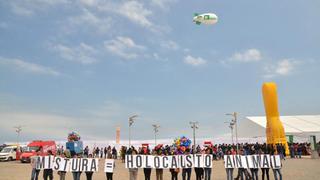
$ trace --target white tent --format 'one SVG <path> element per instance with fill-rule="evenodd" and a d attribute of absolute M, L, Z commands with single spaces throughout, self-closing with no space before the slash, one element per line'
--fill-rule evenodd
<path fill-rule="evenodd" d="M 280 120 L 282 123 L 284 127 L 286 135 L 293 135 L 296 142 L 297 141 L 307 141 L 310 135 L 314 135 L 318 136 L 319 139 L 320 135 L 320 115 L 298 115 L 296 116 L 280 116 Z M 265 139 L 266 125 L 266 117 L 264 116 L 249 116 L 251 117 L 246 117 L 244 120 L 239 122 L 238 132 L 238 136 L 241 137 L 254 138 L 258 138 L 264 137 Z"/>

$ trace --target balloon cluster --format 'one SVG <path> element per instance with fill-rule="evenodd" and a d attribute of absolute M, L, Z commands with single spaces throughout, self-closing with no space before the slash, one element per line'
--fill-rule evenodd
<path fill-rule="evenodd" d="M 72 132 L 68 134 L 68 140 L 69 142 L 78 141 L 80 140 L 80 135 L 79 134 L 75 132 Z"/>
<path fill-rule="evenodd" d="M 186 151 L 186 150 L 190 148 L 191 142 L 191 140 L 184 136 L 179 137 L 181 138 L 176 138 L 174 141 L 174 146 L 175 146 L 177 151 L 179 152 L 177 153 L 182 153 Z"/>

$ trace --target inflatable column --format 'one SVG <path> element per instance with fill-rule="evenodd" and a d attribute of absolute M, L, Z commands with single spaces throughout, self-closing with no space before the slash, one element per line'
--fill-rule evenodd
<path fill-rule="evenodd" d="M 278 107 L 277 88 L 275 83 L 269 82 L 268 83 L 264 83 L 262 89 L 263 96 L 266 115 L 267 123 L 266 128 L 267 144 L 277 145 L 278 143 L 284 145 L 286 150 L 286 154 L 289 154 L 289 151 L 287 142 L 284 129 L 281 120 L 280 122 Z"/>

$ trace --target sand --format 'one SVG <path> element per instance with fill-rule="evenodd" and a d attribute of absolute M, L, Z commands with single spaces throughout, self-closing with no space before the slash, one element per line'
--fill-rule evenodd
<path fill-rule="evenodd" d="M 284 180 L 315 180 L 320 179 L 320 159 L 302 158 L 304 159 L 288 159 L 283 161 L 283 165 L 282 172 Z M 23 164 L 18 161 L 13 162 L 0 162 L 0 180 L 25 180 L 30 179 L 31 169 L 30 164 Z M 116 163 L 116 168 L 114 174 L 113 179 L 118 180 L 129 180 L 129 174 L 127 169 L 125 169 L 124 165 L 121 161 L 117 160 Z M 217 180 L 226 179 L 226 175 L 223 163 L 223 161 L 214 161 L 214 165 L 212 175 L 212 179 Z M 100 171 L 93 174 L 93 179 L 101 180 L 106 179 L 105 175 L 103 171 L 103 164 L 104 160 L 101 160 L 99 164 Z M 169 170 L 164 170 L 164 180 L 170 180 L 171 178 Z M 143 169 L 139 169 L 138 176 L 138 180 L 143 180 L 144 178 Z M 68 180 L 72 180 L 72 175 L 70 172 L 66 174 Z M 155 171 L 153 169 L 151 179 L 155 179 Z M 85 180 L 86 178 L 84 173 L 81 174 L 81 180 Z M 54 179 L 59 179 L 59 178 L 56 172 L 54 172 Z M 196 172 L 192 171 L 192 179 L 195 179 L 195 173 Z M 261 172 L 259 169 L 259 179 L 261 179 Z M 270 170 L 270 175 L 273 180 L 273 174 Z M 42 180 L 42 170 L 39 176 Z M 182 179 L 180 172 L 179 174 L 179 179 Z M 236 175 L 236 170 L 233 174 Z"/>

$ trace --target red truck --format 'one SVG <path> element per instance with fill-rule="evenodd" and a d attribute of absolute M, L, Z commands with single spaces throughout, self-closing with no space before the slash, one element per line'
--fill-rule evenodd
<path fill-rule="evenodd" d="M 44 156 L 47 155 L 49 150 L 51 150 L 54 156 L 56 153 L 56 145 L 55 141 L 47 141 L 35 140 L 37 141 L 33 141 L 28 144 L 26 150 L 22 153 L 20 157 L 20 161 L 23 163 L 26 162 L 30 162 L 30 157 L 31 157 L 37 154 L 37 150 L 38 151 L 40 156 Z"/>

